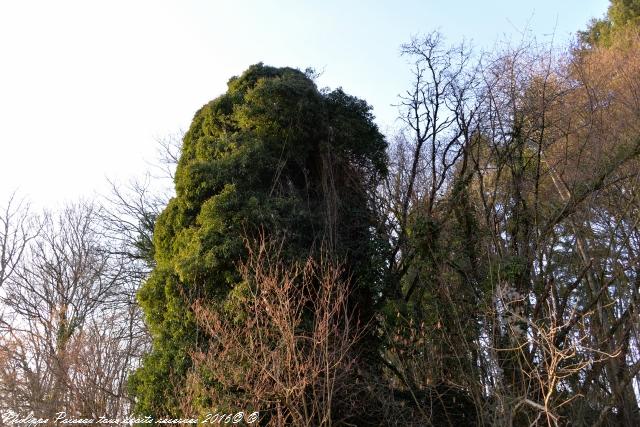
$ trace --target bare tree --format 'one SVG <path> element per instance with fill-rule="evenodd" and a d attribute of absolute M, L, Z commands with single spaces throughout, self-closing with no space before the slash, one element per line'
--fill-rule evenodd
<path fill-rule="evenodd" d="M 15 191 L 9 198 L 0 216 L 0 288 L 2 288 L 3 283 L 12 275 L 19 264 L 21 258 L 28 244 L 38 233 L 38 229 L 34 226 L 33 219 L 29 211 L 29 204 L 24 200 L 17 200 Z"/>
<path fill-rule="evenodd" d="M 1 324 L 0 352 L 3 402 L 17 409 L 47 417 L 59 411 L 85 416 L 118 415 L 127 410 L 129 402 L 125 390 L 127 374 L 144 350 L 146 340 L 139 313 L 132 295 L 125 265 L 121 257 L 112 254 L 101 235 L 98 208 L 90 203 L 78 203 L 64 208 L 58 215 L 46 214 L 39 221 L 40 233 L 31 240 L 13 274 L 6 282 L 2 302 L 6 312 Z"/>
<path fill-rule="evenodd" d="M 419 205 L 427 217 L 436 217 L 437 206 L 451 181 L 454 166 L 465 153 L 465 146 L 470 142 L 473 132 L 473 123 L 478 112 L 477 87 L 479 82 L 477 78 L 477 65 L 472 62 L 473 58 L 471 52 L 464 44 L 446 48 L 440 34 L 434 31 L 423 38 L 415 38 L 409 43 L 402 46 L 402 53 L 414 60 L 413 79 L 410 89 L 400 96 L 400 118 L 407 128 L 396 139 L 392 156 L 392 172 L 383 189 L 383 198 L 387 204 L 385 217 L 389 224 L 388 233 L 393 243 L 390 263 L 393 280 L 392 292 L 398 292 L 398 281 L 406 272 L 408 263 L 399 261 L 410 261 L 412 256 L 407 240 L 407 230 L 410 225 L 410 213 Z"/>
<path fill-rule="evenodd" d="M 151 188 L 150 177 L 148 174 L 142 181 L 136 180 L 131 181 L 128 186 L 123 187 L 111 182 L 111 194 L 103 197 L 102 206 L 99 212 L 104 237 L 109 240 L 112 254 L 123 256 L 129 263 L 130 276 L 139 282 L 146 278 L 155 265 L 154 255 L 153 232 L 157 218 L 167 202 L 167 198 L 158 194 Z"/>
<path fill-rule="evenodd" d="M 168 137 L 158 139 L 157 159 L 157 163 L 152 165 L 155 168 L 161 171 L 160 178 L 167 178 L 173 181 L 175 177 L 175 170 L 181 155 L 182 145 L 182 141 L 185 131 L 179 131 L 179 132 L 166 136 Z"/>
<path fill-rule="evenodd" d="M 111 189 L 110 193 L 102 197 L 100 213 L 103 234 L 110 242 L 111 250 L 116 254 L 122 255 L 129 263 L 129 274 L 139 282 L 145 279 L 155 266 L 153 236 L 156 221 L 162 210 L 167 204 L 171 197 L 175 170 L 180 156 L 183 131 L 157 141 L 158 145 L 157 160 L 151 164 L 152 168 L 160 171 L 159 177 L 148 171 L 142 178 L 135 178 L 123 185 L 109 180 Z"/>
<path fill-rule="evenodd" d="M 621 48 L 569 57 L 548 47 L 525 44 L 506 48 L 465 69 L 462 49 L 445 50 L 437 36 L 431 35 L 403 47 L 416 59 L 413 85 L 402 99 L 406 130 L 398 138 L 391 177 L 382 191 L 381 202 L 391 245 L 388 313 L 383 324 L 387 345 L 384 356 L 393 388 L 407 391 L 410 403 L 428 413 L 435 407 L 424 395 L 436 392 L 448 408 L 446 419 L 430 422 L 456 425 L 459 411 L 451 402 L 473 401 L 472 408 L 462 409 L 485 425 L 561 425 L 569 418 L 586 424 L 637 425 L 638 399 L 632 384 L 638 381 L 637 297 L 637 196 L 639 143 L 636 41 L 630 40 Z"/>
<path fill-rule="evenodd" d="M 434 32 L 402 46 L 402 53 L 412 60 L 413 79 L 408 90 L 400 96 L 400 118 L 406 127 L 397 137 L 391 153 L 391 172 L 381 191 L 382 214 L 392 249 L 388 263 L 389 269 L 387 294 L 391 301 L 390 307 L 396 314 L 384 322 L 384 335 L 388 338 L 387 351 L 382 357 L 394 380 L 393 387 L 407 392 L 413 405 L 424 408 L 423 415 L 431 414 L 432 422 L 453 424 L 470 422 L 476 417 L 465 406 L 469 398 L 456 379 L 463 378 L 456 360 L 465 342 L 472 339 L 477 328 L 474 324 L 476 309 L 473 302 L 476 297 L 473 287 L 461 286 L 455 287 L 445 279 L 452 269 L 442 251 L 441 233 L 457 215 L 468 196 L 456 182 L 466 182 L 471 168 L 469 159 L 471 146 L 477 138 L 481 101 L 479 62 L 465 44 L 447 47 L 439 33 Z M 439 319 L 424 303 L 425 297 L 442 302 L 431 307 L 448 308 Z M 468 244 L 468 259 L 472 262 L 463 274 L 476 275 L 474 245 Z M 435 327 L 438 339 L 430 341 L 425 333 Z M 464 319 L 468 325 L 457 324 L 453 319 Z"/>

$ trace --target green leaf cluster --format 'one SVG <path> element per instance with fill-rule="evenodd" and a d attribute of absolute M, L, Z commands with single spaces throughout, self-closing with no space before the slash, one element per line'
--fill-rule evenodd
<path fill-rule="evenodd" d="M 601 19 L 593 19 L 589 25 L 588 30 L 579 32 L 581 41 L 592 47 L 598 46 L 609 47 L 619 35 L 630 29 L 638 29 L 640 25 L 640 0 L 611 0 L 606 16 Z"/>

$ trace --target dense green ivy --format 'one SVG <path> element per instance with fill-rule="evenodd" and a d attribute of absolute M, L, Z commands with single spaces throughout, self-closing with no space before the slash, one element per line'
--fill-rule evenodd
<path fill-rule="evenodd" d="M 347 272 L 355 282 L 354 305 L 362 316 L 370 318 L 382 292 L 382 240 L 375 236 L 375 219 L 370 208 L 369 197 L 379 178 L 386 173 L 386 143 L 373 121 L 369 105 L 341 91 L 320 91 L 308 75 L 293 68 L 276 68 L 258 64 L 229 81 L 227 92 L 204 106 L 197 112 L 185 137 L 175 179 L 176 194 L 157 220 L 154 237 L 156 267 L 138 294 L 153 340 L 153 349 L 132 377 L 130 385 L 136 400 L 136 411 L 149 415 L 180 415 L 181 384 L 191 364 L 189 353 L 205 341 L 195 321 L 191 305 L 197 298 L 223 305 L 240 279 L 236 264 L 246 256 L 245 239 L 256 237 L 259 233 L 284 242 L 284 259 L 296 260 L 311 255 L 323 248 L 347 264 Z"/>

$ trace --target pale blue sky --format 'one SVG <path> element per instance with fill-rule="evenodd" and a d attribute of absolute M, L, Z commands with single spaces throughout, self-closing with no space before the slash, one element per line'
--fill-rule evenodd
<path fill-rule="evenodd" d="M 490 49 L 497 41 L 512 37 L 521 38 L 520 32 L 528 27 L 532 36 L 547 41 L 553 32 L 556 46 L 565 45 L 576 31 L 584 28 L 590 18 L 602 16 L 607 8 L 607 0 L 479 1 L 239 1 L 65 1 L 0 1 L 0 206 L 14 188 L 40 205 L 49 205 L 106 190 L 106 176 L 122 181 L 143 174 L 154 155 L 157 139 L 187 128 L 196 109 L 225 90 L 228 78 L 242 72 L 248 65 L 261 61 L 275 66 L 313 67 L 324 72 L 318 82 L 320 86 L 343 87 L 347 92 L 365 99 L 372 105 L 381 129 L 394 125 L 396 96 L 405 88 L 409 79 L 405 59 L 399 56 L 399 46 L 413 35 L 439 29 L 452 43 L 465 38 L 479 48 Z"/>

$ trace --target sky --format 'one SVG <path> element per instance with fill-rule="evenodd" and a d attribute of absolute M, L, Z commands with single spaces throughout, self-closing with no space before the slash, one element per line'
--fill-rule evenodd
<path fill-rule="evenodd" d="M 108 192 L 108 179 L 123 185 L 153 169 L 159 140 L 187 129 L 196 110 L 225 91 L 227 80 L 258 61 L 273 66 L 311 67 L 322 73 L 317 82 L 320 87 L 340 88 L 371 103 L 380 129 L 389 133 L 396 125 L 397 108 L 393 106 L 410 81 L 407 59 L 400 56 L 400 46 L 413 36 L 439 29 L 448 42 L 470 41 L 477 50 L 491 50 L 499 41 L 529 37 L 564 46 L 593 18 L 604 16 L 608 0 L 476 1 L 341 0 L 221 1 L 162 0 L 58 1 L 0 0 L 0 207 L 14 190 L 40 207 L 54 207 L 79 198 L 91 198 Z"/>

